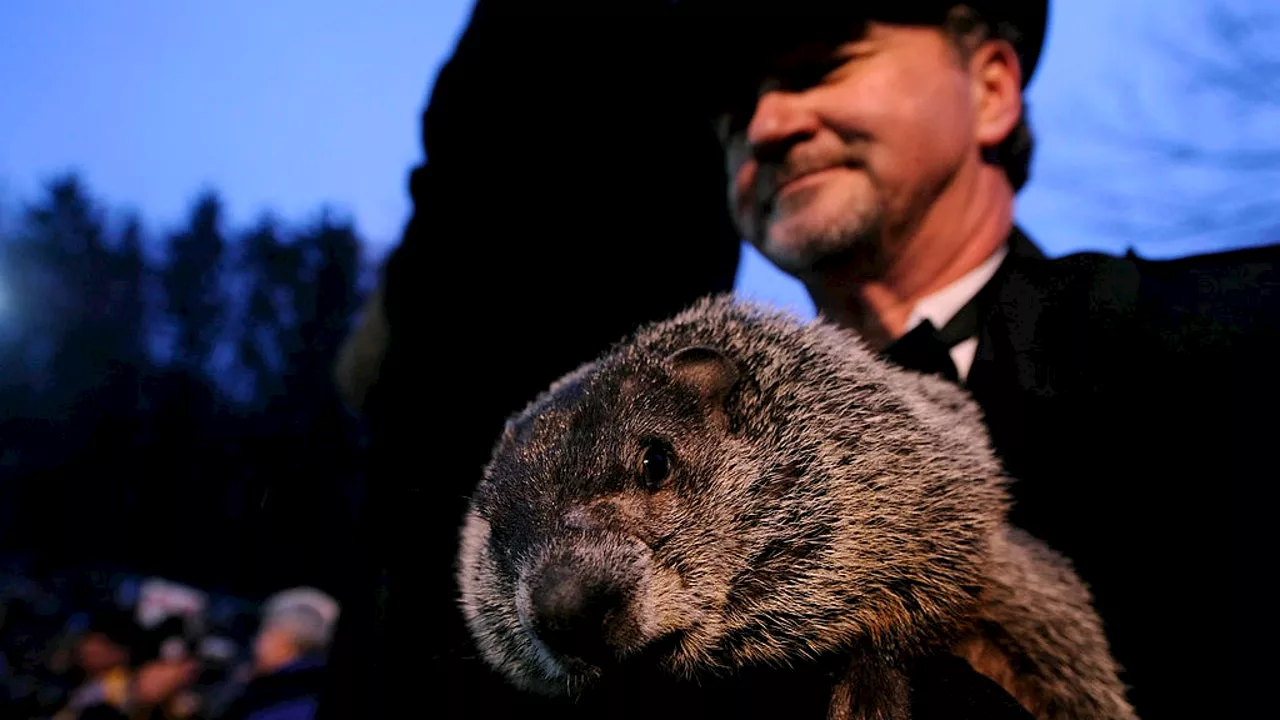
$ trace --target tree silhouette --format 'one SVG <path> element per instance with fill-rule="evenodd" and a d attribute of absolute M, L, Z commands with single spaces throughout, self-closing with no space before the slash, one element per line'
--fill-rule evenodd
<path fill-rule="evenodd" d="M 28 208 L 20 235 L 5 242 L 6 323 L 11 331 L 4 352 L 5 382 L 31 402 L 31 390 L 43 393 L 42 407 L 51 411 L 63 407 L 124 367 L 136 367 L 146 361 L 147 320 L 143 296 L 150 278 L 140 239 L 142 230 L 137 218 L 129 218 L 119 238 L 108 237 L 104 212 L 88 197 L 75 177 L 61 177 L 49 184 L 47 202 Z M 29 413 L 37 408 L 19 404 Z"/>
<path fill-rule="evenodd" d="M 360 269 L 360 242 L 351 224 L 335 222 L 326 209 L 312 226 L 294 235 L 287 248 L 276 248 L 275 291 L 283 311 L 277 314 L 277 347 L 281 355 L 282 374 L 273 378 L 269 387 L 279 389 L 267 399 L 262 421 L 269 424 L 276 449 L 264 524 L 274 533 L 266 545 L 291 558 L 308 557 L 330 565 L 348 551 L 342 538 L 326 532 L 320 519 L 338 517 L 347 523 L 354 523 L 354 484 L 342 480 L 359 475 L 358 433 L 353 419 L 345 412 L 331 380 L 332 361 L 361 300 L 357 285 Z"/>
<path fill-rule="evenodd" d="M 144 245 L 144 231 L 140 217 L 132 212 L 126 218 L 111 260 L 108 272 L 110 287 L 108 316 L 119 331 L 117 338 L 119 345 L 116 356 L 121 362 L 137 367 L 145 367 L 151 363 L 150 337 L 154 319 L 149 311 L 155 274 L 147 260 Z"/>
<path fill-rule="evenodd" d="M 168 318 L 173 330 L 172 363 L 197 374 L 206 372 L 221 331 L 224 310 L 223 265 L 226 241 L 223 235 L 221 201 L 213 191 L 204 191 L 192 209 L 188 227 L 170 236 L 167 243 L 168 260 L 163 283 L 167 304 Z"/>
<path fill-rule="evenodd" d="M 306 584 L 337 592 L 351 566 L 363 451 L 360 428 L 338 401 L 328 370 L 360 297 L 360 241 L 353 226 L 322 209 L 318 220 L 298 230 L 265 216 L 245 231 L 229 227 L 216 191 L 199 193 L 182 228 L 152 235 L 138 213 L 112 214 L 71 174 L 55 177 L 20 214 L 0 205 L 0 617 L 0 705 L 10 698 L 10 679 L 40 677 L 39 652 L 12 653 L 15 637 L 37 651 L 90 597 L 107 598 L 113 573 L 152 574 L 252 600 L 286 587 Z M 43 584 L 59 609 L 52 615 L 23 617 L 5 597 L 15 573 Z M 51 681 L 44 701 L 28 693 L 22 716 L 48 716 L 60 697 Z"/>
<path fill-rule="evenodd" d="M 297 238 L 298 248 L 301 255 L 300 272 L 293 297 L 298 329 L 293 341 L 285 350 L 294 361 L 292 365 L 294 382 L 305 385 L 310 390 L 330 387 L 332 360 L 349 328 L 351 319 L 361 303 L 358 288 L 359 277 L 360 243 L 350 223 L 336 223 L 326 209 L 316 224 Z"/>
<path fill-rule="evenodd" d="M 237 270 L 240 302 L 236 310 L 238 326 L 237 358 L 245 377 L 243 396 L 246 402 L 262 402 L 281 393 L 280 378 L 284 369 L 281 343 L 292 314 L 288 308 L 291 280 L 298 262 L 295 250 L 284 242 L 277 221 L 269 215 L 260 219 L 256 227 L 245 234 L 240 243 Z"/>
<path fill-rule="evenodd" d="M 109 562 L 190 582 L 259 593 L 290 583 L 335 584 L 359 492 L 360 429 L 336 399 L 327 370 L 359 299 L 360 241 L 353 227 L 323 210 L 317 223 L 296 231 L 267 216 L 244 232 L 228 227 L 218 193 L 207 189 L 196 197 L 184 226 L 153 239 L 138 213 L 125 214 L 115 224 L 73 174 L 53 179 L 17 221 L 0 225 L 0 275 L 7 299 L 0 325 L 0 552 L 25 551 L 47 568 Z M 164 258 L 153 265 L 150 250 Z"/>

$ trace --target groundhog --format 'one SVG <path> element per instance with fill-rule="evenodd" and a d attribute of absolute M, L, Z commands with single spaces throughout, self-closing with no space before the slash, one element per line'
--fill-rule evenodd
<path fill-rule="evenodd" d="M 952 382 L 890 366 L 853 334 L 820 317 L 806 324 L 783 311 L 721 295 L 704 299 L 671 319 L 644 327 L 603 355 L 559 380 L 507 423 L 473 496 L 461 532 L 457 577 L 463 614 L 483 659 L 521 689 L 580 697 L 619 675 L 650 672 L 699 684 L 769 668 L 783 672 L 836 667 L 821 708 L 829 718 L 910 718 L 906 671 L 912 661 L 941 653 L 962 657 L 1038 718 L 1134 718 L 1089 593 L 1066 559 L 1007 522 L 1009 480 L 994 455 L 976 403 Z"/>

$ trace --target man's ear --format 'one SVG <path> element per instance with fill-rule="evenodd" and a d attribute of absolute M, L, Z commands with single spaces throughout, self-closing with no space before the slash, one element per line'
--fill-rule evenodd
<path fill-rule="evenodd" d="M 1020 64 L 1013 46 L 1005 40 L 992 39 L 984 42 L 975 49 L 970 60 L 970 73 L 973 80 L 973 95 L 976 125 L 974 129 L 977 142 L 983 148 L 994 148 L 1012 133 L 1022 115 L 1023 107 Z"/>
<path fill-rule="evenodd" d="M 717 349 L 705 346 L 690 346 L 677 351 L 667 357 L 665 364 L 677 381 L 695 390 L 709 409 L 723 413 L 725 409 L 725 400 L 730 391 L 738 382 L 739 372 L 735 363 Z"/>

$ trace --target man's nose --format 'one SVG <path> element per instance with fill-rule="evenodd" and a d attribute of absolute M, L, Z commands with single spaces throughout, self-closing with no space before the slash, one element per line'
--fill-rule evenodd
<path fill-rule="evenodd" d="M 781 161 L 791 146 L 811 136 L 816 130 L 816 120 L 812 114 L 806 111 L 797 95 L 781 90 L 771 90 L 762 94 L 757 102 L 755 112 L 747 129 L 747 140 L 752 157 L 762 163 L 775 163 Z"/>

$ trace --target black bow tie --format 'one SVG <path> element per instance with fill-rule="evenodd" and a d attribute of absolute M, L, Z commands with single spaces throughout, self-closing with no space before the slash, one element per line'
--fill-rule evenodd
<path fill-rule="evenodd" d="M 899 338 L 882 352 L 885 357 L 902 367 L 929 374 L 940 374 L 954 382 L 959 382 L 958 371 L 950 355 L 950 349 L 964 340 L 977 335 L 978 317 L 978 304 L 976 295 L 939 331 L 930 320 L 924 319 L 910 331 Z"/>
<path fill-rule="evenodd" d="M 925 319 L 909 332 L 899 338 L 884 351 L 884 355 L 899 366 L 927 374 L 940 374 L 954 382 L 958 382 L 958 371 L 950 355 L 950 346 L 941 340 L 939 333 L 932 323 Z"/>

